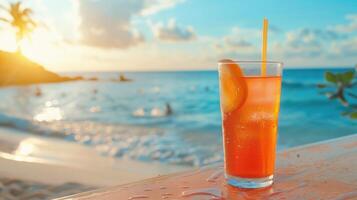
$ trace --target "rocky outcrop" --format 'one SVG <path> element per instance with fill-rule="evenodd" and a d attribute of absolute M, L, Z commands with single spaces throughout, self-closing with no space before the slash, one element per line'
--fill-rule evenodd
<path fill-rule="evenodd" d="M 0 86 L 18 85 L 22 85 L 42 83 L 50 83 L 70 81 L 78 80 L 82 80 L 82 77 L 75 77 L 73 78 L 69 77 L 61 76 L 53 72 L 47 70 L 42 66 L 38 64 L 33 62 L 25 57 L 19 54 L 0 51 Z"/>

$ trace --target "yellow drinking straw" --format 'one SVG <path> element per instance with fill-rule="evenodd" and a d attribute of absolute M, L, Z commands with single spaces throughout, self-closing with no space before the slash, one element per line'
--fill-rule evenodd
<path fill-rule="evenodd" d="M 268 20 L 265 18 L 264 17 L 263 24 L 262 41 L 263 42 L 262 47 L 262 61 L 261 72 L 262 76 L 266 76 L 266 69 L 267 53 L 267 42 L 268 26 Z"/>

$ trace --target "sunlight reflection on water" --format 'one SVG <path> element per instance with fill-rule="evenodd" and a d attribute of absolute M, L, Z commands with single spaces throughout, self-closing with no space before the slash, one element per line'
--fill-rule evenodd
<path fill-rule="evenodd" d="M 34 150 L 34 146 L 33 144 L 28 142 L 25 140 L 23 141 L 22 141 L 15 152 L 16 155 L 20 155 L 27 156 L 31 154 Z"/>
<path fill-rule="evenodd" d="M 34 120 L 41 122 L 46 121 L 44 122 L 57 121 L 63 119 L 63 113 L 59 107 L 44 107 L 42 111 L 34 116 Z"/>

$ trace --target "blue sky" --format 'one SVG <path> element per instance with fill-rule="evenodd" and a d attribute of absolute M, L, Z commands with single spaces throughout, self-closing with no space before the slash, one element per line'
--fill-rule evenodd
<path fill-rule="evenodd" d="M 350 14 L 357 13 L 357 1 L 353 0 L 342 1 L 336 0 L 315 0 L 311 1 L 293 0 L 273 0 L 269 1 L 259 0 L 246 1 L 238 0 L 222 0 L 218 1 L 206 0 L 192 0 L 178 5 L 174 8 L 169 10 L 164 10 L 151 18 L 158 20 L 165 18 L 176 17 L 181 23 L 190 24 L 199 32 L 205 33 L 218 36 L 226 33 L 232 26 L 240 26 L 250 28 L 259 28 L 263 17 L 267 17 L 272 24 L 284 30 L 294 29 L 303 27 L 310 28 L 323 28 L 327 26 L 346 22 L 345 15 Z"/>
<path fill-rule="evenodd" d="M 79 70 L 179 70 L 214 69 L 217 61 L 222 58 L 229 58 L 241 60 L 260 60 L 261 33 L 262 19 L 267 16 L 270 24 L 268 56 L 270 60 L 281 60 L 289 67 L 344 66 L 352 66 L 357 64 L 357 0 L 351 0 L 323 0 L 304 1 L 293 0 L 253 1 L 231 0 L 113 0 L 64 0 L 60 1 L 46 0 L 25 0 L 24 5 L 30 7 L 34 10 L 34 17 L 49 26 L 48 30 L 36 30 L 33 34 L 32 41 L 24 41 L 24 54 L 56 71 Z M 0 49 L 13 50 L 15 45 L 11 29 L 0 29 Z M 0 4 L 7 4 L 14 1 L 0 0 Z M 1 16 L 7 13 L 0 13 Z"/>

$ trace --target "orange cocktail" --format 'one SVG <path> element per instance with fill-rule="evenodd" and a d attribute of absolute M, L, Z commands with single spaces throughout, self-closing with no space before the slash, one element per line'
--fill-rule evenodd
<path fill-rule="evenodd" d="M 281 85 L 281 70 L 282 64 L 277 62 L 263 62 L 266 66 L 266 74 L 261 76 L 261 66 L 262 62 L 236 62 L 229 60 L 224 60 L 219 63 L 220 85 L 221 108 L 222 114 L 222 124 L 225 159 L 225 170 L 228 183 L 235 186 L 247 188 L 251 188 L 264 187 L 272 184 L 274 168 L 277 136 L 277 130 Z"/>

